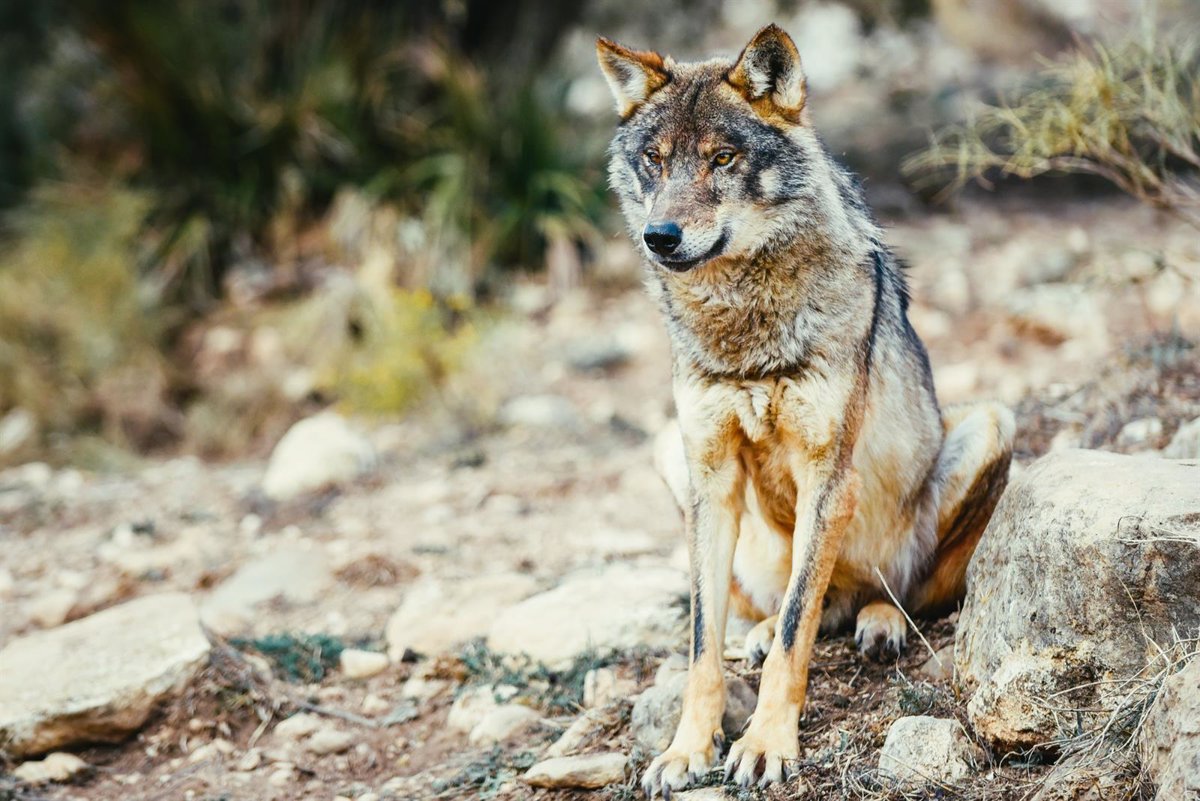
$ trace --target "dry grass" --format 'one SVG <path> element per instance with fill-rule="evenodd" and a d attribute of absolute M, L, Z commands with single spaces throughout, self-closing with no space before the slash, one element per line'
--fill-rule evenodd
<path fill-rule="evenodd" d="M 1200 190 L 1194 173 L 1200 169 L 1200 39 L 1195 35 L 1160 36 L 1152 32 L 1111 48 L 1098 44 L 1082 44 L 1059 61 L 1045 64 L 1032 83 L 998 106 L 985 106 L 966 124 L 952 126 L 936 133 L 929 149 L 907 158 L 902 169 L 927 185 L 949 180 L 948 190 L 958 189 L 972 180 L 989 186 L 989 176 L 997 174 L 1027 178 L 1049 173 L 1091 174 L 1104 178 L 1134 197 L 1200 225 Z"/>
<path fill-rule="evenodd" d="M 1047 748 L 1060 755 L 1058 766 L 1037 783 L 1038 789 L 1082 785 L 1109 788 L 1112 795 L 1103 796 L 1130 800 L 1142 798 L 1148 785 L 1140 776 L 1137 752 L 1143 728 L 1150 710 L 1164 682 L 1200 654 L 1200 634 L 1176 635 L 1166 647 L 1150 640 L 1154 655 L 1145 667 L 1129 677 L 1095 682 L 1088 686 L 1073 687 L 1043 701 L 1048 707 L 1059 709 L 1067 697 L 1081 690 L 1092 692 L 1103 691 L 1106 696 L 1118 699 L 1111 711 L 1100 717 L 1097 725 L 1062 736 L 1046 744 Z M 1095 713 L 1089 709 L 1080 712 Z"/>

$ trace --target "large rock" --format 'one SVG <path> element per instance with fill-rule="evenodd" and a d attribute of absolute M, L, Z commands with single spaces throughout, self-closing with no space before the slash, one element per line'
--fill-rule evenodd
<path fill-rule="evenodd" d="M 642 568 L 614 565 L 600 572 L 587 572 L 569 577 L 554 589 L 534 596 L 508 609 L 497 618 L 488 631 L 488 646 L 495 651 L 508 654 L 525 654 L 552 667 L 563 667 L 589 651 L 604 653 L 642 647 L 674 647 L 682 636 L 683 609 L 677 601 L 686 593 L 686 577 L 679 571 L 667 568 Z"/>
<path fill-rule="evenodd" d="M 1200 659 L 1194 658 L 1186 668 L 1165 681 L 1144 723 L 1141 734 L 1140 751 L 1143 767 L 1157 789 L 1156 800 L 1163 801 L 1200 798 Z"/>
<path fill-rule="evenodd" d="M 1200 623 L 1200 466 L 1148 456 L 1127 456 L 1095 451 L 1064 451 L 1042 458 L 1012 482 L 993 516 L 968 570 L 967 595 L 960 618 L 955 647 L 956 670 L 962 690 L 970 695 L 968 714 L 974 730 L 1001 752 L 1033 748 L 1083 727 L 1097 727 L 1111 712 L 1127 703 L 1127 681 L 1145 672 L 1159 671 L 1160 646 L 1168 646 L 1176 635 L 1195 636 Z M 1060 715 L 1063 708 L 1090 710 L 1076 714 Z"/>
<path fill-rule="evenodd" d="M 262 483 L 263 494 L 275 501 L 285 501 L 305 493 L 347 483 L 373 469 L 376 462 L 376 454 L 370 442 L 352 428 L 344 418 L 334 412 L 323 412 L 295 424 L 286 432 L 272 452 Z"/>
<path fill-rule="evenodd" d="M 536 582 L 531 576 L 515 573 L 505 573 L 454 581 L 426 578 L 413 585 L 387 624 L 386 631 L 389 658 L 398 662 L 407 651 L 435 655 L 484 634 L 505 608 L 531 595 L 537 588 Z"/>
<path fill-rule="evenodd" d="M 33 634 L 10 643 L 0 654 L 0 747 L 15 756 L 41 753 L 63 746 L 94 741 L 115 742 L 140 728 L 158 702 L 186 684 L 206 661 L 210 648 L 191 600 L 184 594 L 161 594 L 132 601 L 55 629 Z"/>
<path fill-rule="evenodd" d="M 953 719 L 942 719 L 926 716 L 911 716 L 897 719 L 890 728 L 880 754 L 880 771 L 896 781 L 908 785 L 941 784 L 957 784 L 969 778 L 982 761 L 982 752 L 967 737 L 960 723 Z"/>

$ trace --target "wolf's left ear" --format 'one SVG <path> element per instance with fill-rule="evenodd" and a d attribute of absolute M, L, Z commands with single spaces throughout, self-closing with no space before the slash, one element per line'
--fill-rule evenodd
<path fill-rule="evenodd" d="M 670 78 L 668 67 L 662 56 L 653 52 L 632 50 L 604 37 L 598 37 L 596 46 L 599 63 L 616 101 L 618 113 L 624 118 L 628 117 L 656 91 L 669 82 Z"/>
<path fill-rule="evenodd" d="M 791 122 L 798 122 L 806 101 L 807 88 L 798 50 L 790 36 L 774 23 L 760 30 L 742 52 L 736 64 L 726 77 L 729 83 L 737 89 L 756 107 L 765 106 L 765 110 L 774 111 Z"/>

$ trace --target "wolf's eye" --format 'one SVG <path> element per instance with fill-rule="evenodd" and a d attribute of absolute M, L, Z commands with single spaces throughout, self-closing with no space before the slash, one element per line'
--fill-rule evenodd
<path fill-rule="evenodd" d="M 643 158 L 646 164 L 653 167 L 661 166 L 662 162 L 662 155 L 656 148 L 648 148 L 643 153 Z"/>
<path fill-rule="evenodd" d="M 712 159 L 713 166 L 722 167 L 727 166 L 732 163 L 736 156 L 735 152 L 731 150 L 721 150 L 714 155 Z"/>

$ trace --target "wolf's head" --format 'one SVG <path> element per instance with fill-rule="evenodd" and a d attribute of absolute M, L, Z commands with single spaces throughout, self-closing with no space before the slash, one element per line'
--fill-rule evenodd
<path fill-rule="evenodd" d="M 634 51 L 602 37 L 596 42 L 600 64 L 615 97 L 622 120 L 611 146 L 610 179 L 634 238 L 652 262 L 679 273 L 718 258 L 747 256 L 794 231 L 818 189 L 810 174 L 822 145 L 805 121 L 806 82 L 796 45 L 782 29 L 770 24 L 754 37 L 734 63 L 722 60 L 683 64 L 653 52 Z"/>

